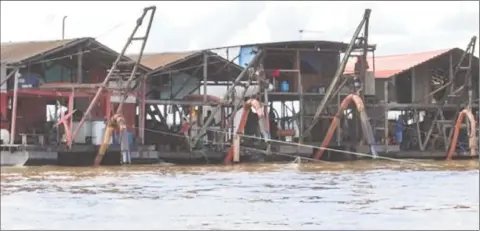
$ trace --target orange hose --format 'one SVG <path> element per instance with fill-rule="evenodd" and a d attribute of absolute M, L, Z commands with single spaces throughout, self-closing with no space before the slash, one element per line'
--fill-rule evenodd
<path fill-rule="evenodd" d="M 110 144 L 111 137 L 114 129 L 118 127 L 122 132 L 126 127 L 124 116 L 120 114 L 115 114 L 108 123 L 105 130 L 104 135 L 103 141 L 99 149 L 94 162 L 94 165 L 99 165 L 101 162 L 106 152 L 108 147 Z"/>
<path fill-rule="evenodd" d="M 111 138 L 114 128 L 115 127 L 109 126 L 105 129 L 103 141 L 99 148 L 99 150 L 96 156 L 94 163 L 94 165 L 99 165 L 102 160 L 105 153 L 106 153 L 107 149 L 110 144 Z"/>
<path fill-rule="evenodd" d="M 339 122 L 340 117 L 342 116 L 343 112 L 353 100 L 356 106 L 358 111 L 360 111 L 360 112 L 364 110 L 364 105 L 362 100 L 359 95 L 355 94 L 350 94 L 343 100 L 340 106 L 340 107 L 332 121 L 330 126 L 321 145 L 321 148 L 316 151 L 315 154 L 314 159 L 319 160 L 322 156 L 326 148 L 330 142 L 333 136 Z"/>
<path fill-rule="evenodd" d="M 450 146 L 450 147 L 447 153 L 446 158 L 447 160 L 451 160 L 455 152 L 457 141 L 458 143 L 458 137 L 461 126 L 464 118 L 466 115 L 470 123 L 470 130 L 469 145 L 471 156 L 475 156 L 477 154 L 476 152 L 477 148 L 476 133 L 476 122 L 473 114 L 471 110 L 472 109 L 463 109 L 460 113 L 458 117 L 454 128 L 454 132 Z"/>
<path fill-rule="evenodd" d="M 264 115 L 263 109 L 259 101 L 254 99 L 251 99 L 244 105 L 242 114 L 238 128 L 236 134 L 243 134 L 244 132 L 244 128 L 245 128 L 248 117 L 249 112 L 252 107 L 254 107 L 258 116 L 261 117 Z M 224 159 L 224 163 L 226 164 L 230 164 L 233 160 L 234 145 L 232 144 L 228 150 L 227 154 Z"/>

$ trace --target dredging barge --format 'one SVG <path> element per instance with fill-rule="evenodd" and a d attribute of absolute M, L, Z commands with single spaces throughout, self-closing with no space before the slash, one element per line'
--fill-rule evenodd
<path fill-rule="evenodd" d="M 466 50 L 454 49 L 404 56 L 375 57 L 376 46 L 368 43 L 368 31 L 370 10 L 366 10 L 349 44 L 326 41 L 295 41 L 246 45 L 188 52 L 149 54 L 143 54 L 143 45 L 139 55 L 124 55 L 126 47 L 119 55 L 92 39 L 82 41 L 91 46 L 75 52 L 62 50 L 67 57 L 77 57 L 77 77 L 71 78 L 69 83 L 52 84 L 45 83 L 36 88 L 7 91 L 6 95 L 12 99 L 15 109 L 18 104 L 18 98 L 28 91 L 37 97 L 41 95 L 68 98 L 68 112 L 58 118 L 55 145 L 45 145 L 44 137 L 24 132 L 21 145 L 2 145 L 2 164 L 6 155 L 3 149 L 18 150 L 31 159 L 50 159 L 52 164 L 111 164 L 165 161 L 175 163 L 226 163 L 250 161 L 270 161 L 291 160 L 298 156 L 321 160 L 349 160 L 361 158 L 378 158 L 384 156 L 396 158 L 431 158 L 474 157 L 478 156 L 477 142 L 478 100 L 478 72 L 478 58 L 473 55 L 477 38 L 473 37 Z M 106 77 L 88 82 L 82 81 L 86 64 L 107 59 L 109 63 L 116 57 L 113 67 L 102 69 Z M 50 56 L 38 56 L 19 65 L 9 65 L 11 74 L 22 68 L 33 70 L 33 64 L 54 58 L 49 49 Z M 208 94 L 215 87 L 228 88 L 222 98 Z M 13 119 L 9 126 L 13 142 L 17 136 Z M 27 145 L 28 136 L 39 138 L 35 145 Z M 4 113 L 18 120 L 17 109 Z M 94 61 L 83 62 L 86 49 Z M 230 60 L 229 54 L 236 48 L 239 54 Z M 226 58 L 219 56 L 220 50 L 226 51 Z M 468 119 L 466 129 L 462 120 L 465 115 Z M 89 99 L 81 104 L 79 97 Z M 75 118 L 76 111 L 85 111 Z M 102 57 L 95 52 L 102 49 Z M 134 39 L 132 34 L 126 46 Z M 59 139 L 60 133 L 66 138 Z M 45 80 L 50 75 L 44 73 Z M 4 55 L 2 46 L 2 65 Z"/>

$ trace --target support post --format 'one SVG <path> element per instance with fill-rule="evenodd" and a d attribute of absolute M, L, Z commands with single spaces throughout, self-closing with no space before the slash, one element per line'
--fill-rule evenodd
<path fill-rule="evenodd" d="M 416 125 L 417 133 L 417 138 L 419 143 L 419 147 L 421 151 L 424 151 L 425 149 L 424 143 L 423 143 L 421 135 L 421 131 L 419 123 L 420 118 L 419 113 L 416 108 L 415 110 L 414 108 L 414 117 Z M 410 77 L 411 83 L 411 87 L 412 91 L 411 96 L 411 102 L 416 102 L 416 75 L 415 68 L 412 68 L 411 71 L 411 79 Z"/>
<path fill-rule="evenodd" d="M 469 54 L 468 61 L 468 66 L 466 72 L 465 79 L 467 87 L 468 101 L 468 103 L 467 108 L 471 110 L 472 108 L 473 94 L 472 75 L 471 70 L 472 72 L 472 64 L 473 52 L 475 52 L 476 39 L 475 37 L 475 41 L 474 41 L 472 46 L 472 50 Z M 471 131 L 470 129 L 468 129 L 468 136 L 471 137 Z M 467 127 L 470 127 L 470 120 L 467 120 Z M 473 132 L 475 133 L 477 131 L 472 131 Z"/>
<path fill-rule="evenodd" d="M 411 95 L 412 103 L 415 102 L 416 102 L 416 87 L 415 89 L 416 83 L 416 75 L 415 68 L 412 68 L 410 73 L 411 79 L 410 77 L 411 81 L 411 87 L 412 91 Z"/>
<path fill-rule="evenodd" d="M 66 18 L 69 16 L 64 16 L 62 20 L 62 40 L 65 39 L 65 24 Z"/>
<path fill-rule="evenodd" d="M 341 128 L 342 129 L 341 125 L 342 123 L 340 118 L 340 122 L 337 124 L 336 135 L 337 145 L 339 146 L 341 145 L 342 137 L 342 132 Z M 337 110 L 340 109 L 341 103 L 341 95 L 339 94 L 337 94 Z"/>
<path fill-rule="evenodd" d="M 146 81 L 147 75 L 146 75 L 141 78 L 141 87 L 139 97 L 140 98 L 139 103 L 139 137 L 142 145 L 146 144 L 145 143 L 145 121 L 146 117 L 145 112 L 146 107 L 145 103 L 146 95 Z M 166 108 L 165 104 L 163 108 Z"/>
<path fill-rule="evenodd" d="M 466 75 L 465 74 L 466 80 L 464 81 L 466 81 L 468 96 L 468 104 L 467 106 L 470 110 L 472 106 L 473 94 L 472 75 L 471 71 L 472 67 L 472 65 L 473 53 L 475 49 L 475 43 L 473 43 L 472 48 L 472 52 L 469 53 L 468 62 L 468 67 Z"/>
<path fill-rule="evenodd" d="M 83 69 L 82 71 L 83 65 L 83 51 L 81 47 L 79 49 L 78 47 L 77 64 L 77 83 L 83 83 Z"/>
<path fill-rule="evenodd" d="M 300 107 L 299 114 L 299 134 L 303 134 L 304 128 L 304 101 L 303 86 L 302 82 L 301 67 L 300 52 L 298 49 L 296 52 L 296 69 L 299 71 L 297 72 L 298 78 L 298 90 L 300 95 L 299 100 L 299 109 Z M 299 143 L 303 143 L 304 136 L 300 135 Z"/>
<path fill-rule="evenodd" d="M 264 116 L 265 122 L 264 126 L 266 127 L 265 135 L 266 134 L 270 135 L 268 137 L 264 137 L 265 140 L 270 139 L 272 137 L 270 125 L 269 110 L 269 105 L 268 92 L 268 88 L 267 86 L 264 90 L 264 106 L 263 111 L 264 109 Z M 245 93 L 247 90 L 246 88 Z M 272 108 L 271 110 L 273 110 Z"/>
<path fill-rule="evenodd" d="M 206 52 L 204 52 L 203 63 L 203 101 L 206 102 L 207 102 L 207 86 L 208 64 L 208 53 Z M 204 114 L 205 116 L 205 113 Z"/>
<path fill-rule="evenodd" d="M 419 145 L 419 147 L 421 151 L 425 151 L 425 147 L 427 142 L 424 143 L 422 140 L 421 133 L 422 132 L 420 128 L 420 124 L 419 123 L 420 117 L 419 113 L 417 109 L 414 109 L 414 117 L 416 125 L 417 131 L 417 137 Z"/>
<path fill-rule="evenodd" d="M 59 119 L 58 111 L 59 109 L 57 101 L 54 108 L 55 112 L 54 116 L 55 122 L 58 122 L 60 118 Z M 56 142 L 59 143 L 61 142 L 60 131 L 57 126 L 56 133 Z"/>
<path fill-rule="evenodd" d="M 441 131 L 442 137 L 443 135 L 444 147 L 445 151 L 449 151 L 448 150 L 449 143 L 445 126 L 437 122 L 437 128 L 440 133 Z M 446 121 L 445 120 L 444 114 L 442 110 L 438 109 L 439 116 L 440 120 Z"/>
<path fill-rule="evenodd" d="M 68 113 L 72 113 L 72 117 L 71 115 L 69 119 L 70 120 L 68 126 L 69 131 L 72 131 L 73 127 L 73 114 L 74 108 L 75 94 L 75 90 L 73 87 L 72 90 L 71 94 L 69 98 L 68 105 Z M 72 145 L 74 141 L 73 136 L 71 137 L 67 137 L 67 143 L 72 143 Z"/>
<path fill-rule="evenodd" d="M 177 110 L 175 106 L 176 105 L 168 105 L 172 108 L 171 109 L 173 116 L 173 123 L 175 127 L 177 125 L 176 120 L 177 122 Z M 182 122 L 182 117 L 180 114 L 180 125 L 181 125 L 183 121 Z"/>
<path fill-rule="evenodd" d="M 17 111 L 18 89 L 18 80 L 20 75 L 18 67 L 15 71 L 14 78 L 14 90 L 13 95 L 12 110 L 11 125 L 10 144 L 14 144 L 16 128 L 17 115 Z"/>
<path fill-rule="evenodd" d="M 384 131 L 385 149 L 385 153 L 388 153 L 389 147 L 388 140 L 389 132 L 389 128 L 388 113 L 389 111 L 387 107 L 384 107 Z M 387 78 L 384 83 L 384 100 L 386 105 L 388 102 L 388 98 L 389 94 L 388 89 L 389 81 Z"/>
<path fill-rule="evenodd" d="M 363 44 L 362 49 L 362 54 L 361 73 L 361 80 L 363 85 L 365 85 L 365 82 L 367 74 L 367 68 L 368 70 L 367 64 L 368 60 L 367 59 L 368 49 L 369 27 L 369 17 L 365 17 L 365 23 L 363 37 L 360 41 L 362 41 Z M 359 92 L 362 99 L 363 100 L 365 100 L 365 86 L 363 86 L 363 90 Z M 363 141 L 363 136 L 362 139 Z"/>
<path fill-rule="evenodd" d="M 453 56 L 451 52 L 449 55 L 449 81 L 453 81 L 454 77 L 453 59 Z M 453 83 L 450 87 L 450 92 L 453 92 L 454 88 L 454 84 Z"/>
<path fill-rule="evenodd" d="M 430 127 L 426 134 L 425 139 L 422 144 L 421 140 L 419 140 L 420 150 L 425 150 L 426 147 L 428 142 L 429 142 L 431 135 L 435 126 L 437 126 L 437 130 L 438 128 L 438 117 L 442 118 L 441 115 L 443 115 L 442 109 L 440 108 L 438 108 L 431 125 L 430 126 Z"/>

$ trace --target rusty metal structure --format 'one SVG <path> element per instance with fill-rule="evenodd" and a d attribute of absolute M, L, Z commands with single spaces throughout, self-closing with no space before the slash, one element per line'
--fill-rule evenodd
<path fill-rule="evenodd" d="M 295 155 L 312 156 L 317 159 L 322 158 L 322 153 L 330 146 L 328 153 L 335 153 L 335 149 L 346 149 L 361 153 L 368 153 L 374 158 L 379 155 L 403 158 L 451 158 L 452 153 L 468 153 L 472 156 L 478 156 L 476 120 L 472 108 L 478 108 L 478 102 L 473 101 L 474 94 L 479 94 L 472 84 L 478 77 L 478 72 L 472 72 L 477 64 L 473 54 L 477 37 L 472 38 L 465 51 L 458 49 L 451 49 L 412 65 L 409 70 L 403 70 L 390 76 L 390 80 L 375 79 L 375 46 L 368 44 L 368 28 L 370 11 L 367 10 L 349 44 L 333 78 L 327 83 L 328 87 L 325 93 L 312 95 L 305 91 L 301 80 L 295 92 L 275 92 L 260 84 L 255 98 L 262 102 L 264 107 L 273 110 L 271 103 L 280 98 L 288 98 L 299 101 L 300 110 L 293 119 L 298 125 L 299 138 L 295 142 L 319 148 L 306 148 L 302 149 L 301 145 L 275 145 L 277 150 Z M 238 77 L 234 83 L 238 83 L 248 72 L 257 73 L 253 78 L 259 83 L 266 82 L 274 83 L 276 78 L 267 78 L 265 74 L 272 70 L 265 61 L 265 54 L 272 54 L 272 44 L 257 45 L 257 54 L 250 64 L 246 67 L 245 74 Z M 345 86 L 351 83 L 351 79 L 345 70 L 348 60 L 351 56 L 360 58 L 360 70 L 354 73 L 365 85 L 370 84 L 383 92 L 371 93 L 366 85 L 363 91 L 355 92 L 350 90 L 351 94 L 341 93 L 346 91 Z M 264 126 L 271 136 L 259 135 L 266 143 L 264 152 L 268 153 L 271 149 L 277 134 L 295 134 L 281 126 L 277 132 L 272 132 L 272 124 Z M 462 125 L 462 118 L 466 115 L 469 119 L 466 132 L 468 139 L 463 139 L 461 147 L 458 138 Z M 355 97 L 357 110 L 350 108 L 350 118 L 337 119 L 347 114 L 345 99 Z M 240 150 L 234 144 L 224 162 L 231 162 Z M 297 78 L 302 79 L 300 69 L 276 69 L 275 71 L 297 74 Z M 401 137 L 391 132 L 392 126 L 398 126 L 402 122 Z M 404 92 L 398 91 L 408 81 L 413 90 Z M 312 116 L 308 111 L 310 103 L 319 105 Z M 201 136 L 206 128 L 204 125 L 197 136 L 192 138 L 191 143 L 195 143 L 196 139 Z M 399 116 L 393 120 L 388 115 L 393 111 L 401 112 Z M 391 98 L 389 91 L 394 85 L 396 97 Z M 243 119 L 236 134 L 243 134 Z M 415 73 L 415 69 L 424 67 L 425 73 Z M 234 138 L 232 142 L 247 145 Z M 368 52 L 372 54 L 370 60 L 366 61 Z M 329 141 L 333 135 L 337 135 L 334 142 Z M 335 97 L 338 102 L 329 104 Z M 346 128 L 347 138 L 341 127 Z M 225 98 L 233 92 L 229 91 L 225 94 Z M 442 71 L 449 75 L 440 76 Z M 265 109 L 264 115 L 267 115 L 269 110 Z M 297 47 L 297 53 L 303 51 Z M 462 105 L 468 109 L 462 111 Z M 259 147 L 258 143 L 250 146 Z M 424 91 L 416 92 L 423 87 Z M 320 146 L 315 142 L 322 141 Z M 335 123 L 330 124 L 333 117 Z M 328 132 L 324 130 L 330 125 Z M 458 123 L 454 123 L 458 116 Z M 422 82 L 415 78 L 423 79 Z M 373 77 L 374 81 L 368 81 Z M 400 98 L 411 98 L 406 100 Z M 435 95 L 436 99 L 431 98 Z"/>
<path fill-rule="evenodd" d="M 465 51 L 457 48 L 409 57 L 406 65 L 401 56 L 375 57 L 376 46 L 369 43 L 370 9 L 366 9 L 349 43 L 329 41 L 293 41 L 242 45 L 190 52 L 143 54 L 155 12 L 155 7 L 146 7 L 121 52 L 116 56 L 105 77 L 96 83 L 43 84 L 40 90 L 30 90 L 42 94 L 51 89 L 59 96 L 68 98 L 68 111 L 62 114 L 57 126 L 63 125 L 67 152 L 75 150 L 77 137 L 99 103 L 103 103 L 106 123 L 102 141 L 98 146 L 94 164 L 100 165 L 115 134 L 123 157 L 120 163 L 131 163 L 128 131 L 136 131 L 137 144 L 159 154 L 158 159 L 174 162 L 191 162 L 195 160 L 230 163 L 259 159 L 268 160 L 284 160 L 299 156 L 319 160 L 349 160 L 359 158 L 360 154 L 369 158 L 389 157 L 402 158 L 452 158 L 478 155 L 477 134 L 478 115 L 474 113 L 480 102 L 474 98 L 479 96 L 477 71 L 478 57 L 474 56 L 476 37 L 472 38 Z M 73 116 L 77 113 L 74 99 L 79 96 L 90 98 L 88 105 L 74 127 Z M 139 54 L 125 55 L 131 41 L 142 41 Z M 24 89 L 18 90 L 18 78 L 14 78 L 12 96 L 13 106 Z M 207 87 L 227 87 L 222 97 L 210 95 Z M 146 34 L 138 36 L 137 31 L 150 11 Z M 15 142 L 16 119 L 11 124 L 10 142 Z M 82 76 L 82 59 L 78 58 L 78 76 Z M 136 101 L 136 106 L 130 103 L 127 110 L 126 102 L 131 95 Z M 230 58 L 230 50 L 240 49 L 237 56 Z M 226 50 L 227 59 L 218 55 L 220 49 Z M 8 76 L 18 76 L 18 71 L 11 70 Z M 18 118 L 15 106 L 11 113 L 13 118 Z M 397 112 L 396 119 L 389 115 Z M 465 116 L 467 128 L 463 129 Z M 8 83 L 10 77 L 1 83 Z M 138 115 L 134 112 L 138 106 Z M 112 97 L 118 98 L 114 103 Z"/>
<path fill-rule="evenodd" d="M 123 63 L 123 65 L 133 66 L 129 76 L 124 84 L 122 76 L 118 80 L 118 86 L 122 86 L 121 98 L 116 111 L 112 118 L 108 120 L 107 128 L 104 137 L 104 143 L 101 145 L 94 163 L 95 165 L 99 165 L 102 160 L 109 142 L 113 129 L 118 128 L 122 134 L 126 131 L 126 127 L 122 112 L 123 105 L 128 93 L 134 90 L 134 87 L 130 86 L 135 77 L 142 87 L 145 85 L 145 77 L 137 78 L 137 70 L 141 60 L 150 31 L 153 20 L 155 15 L 156 7 L 152 6 L 144 9 L 143 13 L 137 21 L 136 25 L 117 59 L 113 64 L 110 70 L 86 111 L 77 128 L 72 135 L 72 139 L 75 137 L 84 121 L 98 99 L 101 93 L 107 86 L 107 84 L 115 71 L 130 44 L 134 41 L 142 41 L 142 43 L 138 57 L 134 62 Z M 135 37 L 137 32 L 148 12 L 150 12 L 150 16 L 145 34 L 139 37 Z M 129 153 L 128 146 L 129 148 L 128 142 L 125 135 L 121 135 L 120 134 L 121 149 L 121 153 Z M 140 106 L 140 118 L 144 118 L 144 107 Z M 140 95 L 143 96 L 145 93 L 141 91 Z M 141 100 L 140 105 L 146 104 Z M 140 127 L 143 127 L 141 123 Z"/>
<path fill-rule="evenodd" d="M 380 71 L 376 73 L 375 45 L 369 44 L 369 19 L 371 11 L 367 8 L 349 44 L 325 41 L 296 41 L 241 45 L 250 48 L 251 59 L 236 78 L 226 79 L 227 89 L 222 98 L 207 101 L 206 83 L 210 75 L 206 68 L 207 58 L 198 67 L 197 71 L 203 66 L 203 94 L 195 100 L 182 99 L 146 100 L 151 103 L 172 106 L 173 110 L 185 112 L 188 117 L 181 124 L 186 125 L 179 142 L 188 157 L 196 156 L 201 159 L 206 155 L 220 159 L 226 163 L 237 162 L 242 158 L 249 158 L 260 152 L 263 159 L 278 159 L 274 152 L 292 156 L 301 156 L 329 160 L 358 158 L 351 154 L 342 155 L 336 150 L 348 150 L 354 153 L 363 153 L 374 158 L 380 156 L 425 158 L 444 158 L 451 141 L 458 139 L 458 132 L 448 128 L 461 110 L 458 106 L 452 108 L 448 102 L 452 92 L 458 93 L 473 79 L 471 74 L 474 44 L 474 37 L 465 52 L 459 49 L 452 49 L 429 57 L 395 72 L 386 73 L 384 64 L 380 63 Z M 449 80 L 440 85 L 437 75 L 425 72 L 415 74 L 415 69 L 423 66 L 433 71 L 446 67 L 443 63 L 429 63 L 444 58 L 449 58 Z M 199 144 L 209 131 L 220 135 L 221 139 L 217 141 L 218 146 L 206 152 Z M 445 143 L 440 147 L 432 147 L 430 138 L 434 136 L 437 143 L 439 134 L 433 134 L 432 129 L 441 126 Z M 322 67 L 322 72 L 308 71 L 311 67 L 305 56 L 315 56 Z M 440 100 L 428 102 L 424 100 L 448 88 L 452 90 Z M 211 125 L 219 113 L 221 117 L 220 128 L 212 130 Z M 450 117 L 450 123 L 446 119 L 429 121 L 427 116 L 433 113 L 438 113 L 435 117 Z M 401 122 L 403 126 L 400 137 L 392 127 Z M 408 83 L 413 89 L 405 92 L 397 91 Z M 397 119 L 388 118 L 392 111 L 401 112 Z M 204 116 L 205 106 L 212 108 L 210 116 Z M 290 90 L 282 90 L 282 84 L 288 80 Z M 162 130 L 164 138 L 172 135 L 172 131 Z M 351 58 L 357 57 L 357 66 L 352 68 Z M 471 144 L 468 152 L 475 153 L 477 147 Z M 469 132 L 471 143 L 475 140 L 474 131 Z M 239 110 L 243 110 L 238 121 L 234 119 Z M 164 158 L 173 158 L 175 151 L 159 151 L 173 153 Z M 274 107 L 274 103 L 280 103 L 280 112 Z M 295 100 L 301 106 L 296 110 L 294 104 Z M 448 110 L 458 114 L 446 116 Z M 471 107 L 479 107 L 471 99 Z M 192 53 L 177 54 L 186 57 Z M 394 93 L 388 91 L 393 88 L 398 88 Z M 425 91 L 415 92 L 422 87 Z M 413 141 L 417 136 L 421 141 Z M 434 85 L 430 91 L 429 83 Z M 418 119 L 422 114 L 425 119 Z M 251 102 L 256 102 L 252 108 Z M 260 113 L 258 108 L 264 108 Z"/>
<path fill-rule="evenodd" d="M 324 41 L 305 41 L 262 44 L 255 45 L 254 57 L 237 78 L 233 81 L 232 85 L 224 95 L 222 102 L 213 109 L 212 114 L 200 128 L 196 136 L 192 136 L 189 143 L 195 145 L 200 137 L 204 134 L 215 114 L 225 106 L 237 86 L 244 82 L 250 84 L 255 80 L 257 89 L 255 93 L 250 96 L 250 100 L 245 101 L 246 105 L 253 99 L 257 102 L 262 102 L 263 113 L 257 113 L 260 120 L 259 124 L 260 132 L 259 136 L 266 145 L 266 150 L 278 150 L 283 148 L 274 143 L 273 139 L 286 139 L 277 135 L 292 136 L 297 132 L 301 139 L 295 142 L 304 143 L 313 143 L 315 139 L 305 140 L 315 127 L 320 119 L 322 111 L 332 98 L 339 93 L 350 79 L 344 77 L 343 73 L 350 56 L 357 56 L 365 60 L 368 52 L 373 52 L 376 46 L 368 45 L 368 27 L 371 10 L 367 9 L 357 29 L 352 37 L 350 44 Z M 285 127 L 285 121 L 271 121 L 269 111 L 275 110 L 271 106 L 274 101 L 281 102 L 282 112 L 291 109 L 286 105 L 286 101 L 299 101 L 300 111 L 293 117 L 289 118 L 288 122 L 298 124 L 298 131 Z M 324 68 L 324 73 L 310 74 L 305 74 L 302 67 L 301 54 L 308 53 L 325 62 L 330 62 L 331 69 Z M 247 118 L 247 114 L 250 107 L 245 106 L 237 133 L 233 138 L 233 142 L 244 145 L 249 145 L 239 141 L 239 134 L 243 134 Z M 233 145 L 228 152 L 225 162 L 237 160 L 239 150 L 238 145 Z M 307 88 L 317 84 L 322 81 L 328 88 L 324 94 Z M 293 86 L 291 91 L 280 91 L 278 86 L 281 81 L 291 81 Z M 294 153 L 308 156 L 312 154 L 312 148 L 306 150 Z M 306 109 L 315 105 L 319 105 L 314 115 Z M 366 66 L 363 66 L 359 79 L 365 79 L 366 71 Z M 313 133 L 316 139 L 323 136 L 318 130 Z M 233 115 L 241 107 L 233 104 Z M 272 122 L 274 127 L 282 127 L 272 134 Z M 290 65 L 285 62 L 281 63 L 282 59 L 287 60 L 294 60 Z M 329 105 L 330 109 L 334 107 L 339 109 L 341 104 L 336 105 Z M 344 55 L 342 60 L 338 63 L 340 52 Z M 333 117 L 323 116 L 324 120 Z M 280 116 L 285 119 L 285 112 Z M 372 129 L 368 125 L 366 129 Z M 359 34 L 363 31 L 363 35 Z"/>
<path fill-rule="evenodd" d="M 109 48 L 104 46 L 92 38 L 83 38 L 66 40 L 14 43 L 2 43 L 2 115 L 6 114 L 10 121 L 10 146 L 14 147 L 27 153 L 27 160 L 32 153 L 44 159 L 49 157 L 51 161 L 56 161 L 62 155 L 73 156 L 67 153 L 91 153 L 97 145 L 91 140 L 98 135 L 98 131 L 88 135 L 82 134 L 81 144 L 76 145 L 79 132 L 92 131 L 91 123 L 86 130 L 82 127 L 86 121 L 94 118 L 97 123 L 102 123 L 102 114 L 109 121 L 105 133 L 109 133 L 110 128 L 120 129 L 119 133 L 126 132 L 126 125 L 117 121 L 125 121 L 122 109 L 126 98 L 132 95 L 136 97 L 138 86 L 144 83 L 146 73 L 149 69 L 139 64 L 145 47 L 156 10 L 155 6 L 145 8 L 125 46 L 119 54 Z M 19 135 L 16 131 L 18 118 L 35 119 L 29 111 L 39 110 L 33 114 L 38 115 L 52 100 L 56 100 L 55 109 L 55 115 L 60 108 L 63 98 L 67 98 L 67 112 L 63 112 L 54 129 L 57 134 L 56 138 L 47 137 L 52 134 L 51 128 L 34 131 L 26 126 L 32 126 L 29 121 L 24 121 L 21 132 L 22 144 L 14 144 Z M 139 55 L 135 61 L 124 56 L 127 49 L 134 40 L 142 42 Z M 138 36 L 137 32 L 148 13 L 149 19 L 145 34 Z M 106 148 L 100 144 L 100 152 L 94 164 L 99 164 Z M 73 123 L 73 117 L 79 115 L 78 108 L 82 108 L 81 117 L 78 122 Z M 22 107 L 20 116 L 18 115 L 19 105 L 23 105 L 31 101 L 30 108 Z M 129 145 L 123 142 L 120 152 L 128 152 Z M 7 110 L 3 100 L 11 100 L 11 110 Z M 130 104 L 128 112 L 129 120 L 133 120 L 131 115 L 133 111 Z M 113 105 L 118 105 L 116 113 L 111 113 Z M 56 76 L 61 78 L 54 83 L 50 78 Z M 36 120 L 42 120 L 44 116 L 41 112 Z M 61 71 L 53 72 L 48 72 L 52 67 Z M 30 137 L 38 137 L 38 141 L 31 141 Z M 113 97 L 119 98 L 116 102 L 112 102 Z M 4 80 L 4 69 L 8 74 Z M 102 76 L 104 69 L 109 73 Z M 2 161 L 7 154 L 2 153 Z M 47 155 L 59 157 L 53 159 Z M 35 80 L 28 85 L 24 83 Z M 41 121 L 43 126 L 47 122 Z M 63 132 L 63 138 L 59 137 Z M 4 86 L 7 91 L 3 91 Z M 113 119 L 109 118 L 113 114 Z"/>

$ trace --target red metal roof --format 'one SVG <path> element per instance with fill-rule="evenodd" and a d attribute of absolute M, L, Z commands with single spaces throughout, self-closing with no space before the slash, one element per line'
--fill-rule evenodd
<path fill-rule="evenodd" d="M 375 56 L 375 77 L 381 79 L 388 78 L 416 66 L 426 62 L 450 51 L 454 49 L 442 49 L 444 50 L 439 50 L 423 52 L 419 53 L 394 55 L 380 56 Z M 355 63 L 357 59 L 351 59 L 347 64 L 344 73 L 353 73 Z M 372 57 L 367 57 L 370 68 L 369 70 L 373 70 L 373 64 Z"/>

